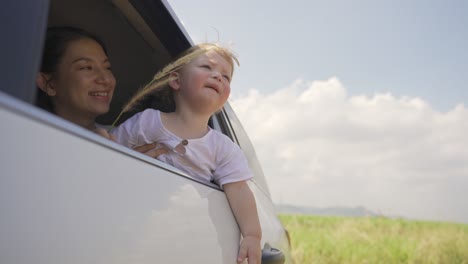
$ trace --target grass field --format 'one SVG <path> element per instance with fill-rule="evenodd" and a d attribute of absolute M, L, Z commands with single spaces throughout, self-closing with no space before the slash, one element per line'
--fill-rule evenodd
<path fill-rule="evenodd" d="M 468 225 L 447 223 L 416 221 L 378 217 L 327 217 L 323 216 L 283 215 L 279 217 L 291 235 L 292 256 L 297 264 L 328 263 L 418 263 L 424 264 L 437 263 L 445 264 L 468 263 Z"/>

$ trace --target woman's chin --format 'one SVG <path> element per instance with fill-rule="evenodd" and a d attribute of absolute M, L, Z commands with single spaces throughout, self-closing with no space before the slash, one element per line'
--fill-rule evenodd
<path fill-rule="evenodd" d="M 109 112 L 110 108 L 109 106 L 102 106 L 98 107 L 94 109 L 93 108 L 93 113 L 95 113 L 97 117 L 98 116 L 103 115 Z"/>

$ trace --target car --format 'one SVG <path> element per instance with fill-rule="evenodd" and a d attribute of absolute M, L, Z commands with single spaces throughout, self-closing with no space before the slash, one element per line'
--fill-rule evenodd
<path fill-rule="evenodd" d="M 147 0 L 7 0 L 2 2 L 0 27 L 2 36 L 0 53 L 3 60 L 1 73 L 0 96 L 1 149 L 0 174 L 0 263 L 5 264 L 32 263 L 62 264 L 67 263 L 236 263 L 241 234 L 223 191 L 218 185 L 199 181 L 169 165 L 118 144 L 43 110 L 35 105 L 36 88 L 35 80 L 40 64 L 46 28 L 50 26 L 73 26 L 83 28 L 101 37 L 107 46 L 117 84 L 110 112 L 99 119 L 100 124 L 110 125 L 130 97 L 161 68 L 179 54 L 194 44 L 171 8 L 167 1 Z M 211 118 L 210 126 L 230 137 L 244 152 L 255 175 L 248 183 L 255 197 L 262 230 L 262 263 L 292 263 L 289 236 L 279 219 L 264 175 L 248 136 L 230 105 L 226 103 L 224 109 Z M 145 100 L 136 112 L 152 106 L 151 100 Z M 134 112 L 123 116 L 122 122 Z"/>

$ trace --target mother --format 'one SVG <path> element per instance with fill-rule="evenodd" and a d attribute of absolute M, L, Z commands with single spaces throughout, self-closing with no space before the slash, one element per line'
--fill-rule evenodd
<path fill-rule="evenodd" d="M 69 27 L 48 28 L 40 72 L 37 76 L 36 83 L 43 93 L 38 93 L 38 105 L 70 121 L 90 130 L 96 130 L 95 118 L 108 112 L 116 82 L 111 70 L 111 65 L 103 42 L 95 36 L 81 29 Z"/>
<path fill-rule="evenodd" d="M 65 119 L 108 138 L 112 139 L 104 129 L 98 127 L 95 120 L 98 116 L 108 112 L 116 84 L 116 80 L 111 70 L 111 66 L 104 43 L 96 36 L 82 29 L 71 27 L 50 27 L 47 32 L 41 67 L 36 79 L 36 84 L 40 90 L 37 97 L 37 105 Z M 155 150 L 155 144 L 147 144 L 134 149 L 153 157 L 165 152 L 165 150 L 159 149 Z"/>

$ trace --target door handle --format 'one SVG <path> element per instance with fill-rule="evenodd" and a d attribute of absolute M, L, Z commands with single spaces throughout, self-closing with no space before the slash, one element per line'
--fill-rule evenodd
<path fill-rule="evenodd" d="M 272 248 L 267 242 L 262 250 L 262 264 L 283 264 L 285 261 L 285 257 L 283 253 L 279 250 L 275 248 Z"/>

